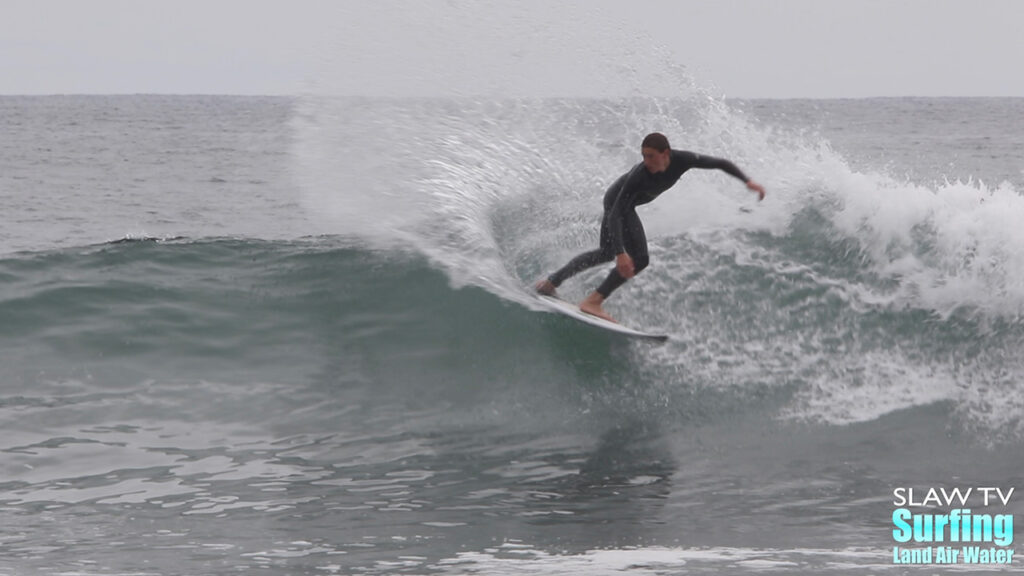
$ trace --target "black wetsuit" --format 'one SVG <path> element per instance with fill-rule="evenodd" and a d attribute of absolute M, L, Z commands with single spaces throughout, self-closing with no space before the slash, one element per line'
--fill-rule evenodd
<path fill-rule="evenodd" d="M 634 263 L 634 269 L 637 274 L 649 264 L 649 258 L 645 233 L 635 208 L 652 201 L 675 184 L 682 175 L 691 168 L 719 169 L 745 182 L 750 180 L 729 160 L 701 155 L 688 151 L 670 150 L 671 160 L 666 170 L 656 174 L 650 173 L 642 162 L 620 177 L 609 187 L 604 197 L 604 211 L 601 228 L 599 248 L 579 255 L 548 278 L 556 288 L 567 279 L 588 268 L 614 260 L 617 255 L 624 252 L 630 255 Z M 603 283 L 596 289 L 605 298 L 627 281 L 614 268 Z"/>

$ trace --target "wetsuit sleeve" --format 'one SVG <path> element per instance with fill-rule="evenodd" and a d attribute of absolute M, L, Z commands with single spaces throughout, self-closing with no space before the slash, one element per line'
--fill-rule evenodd
<path fill-rule="evenodd" d="M 627 175 L 622 184 L 610 211 L 606 216 L 609 220 L 608 225 L 613 250 L 616 255 L 624 253 L 623 228 L 626 212 L 630 207 L 634 206 L 636 197 L 639 192 L 643 168 L 642 162 L 632 169 Z"/>
<path fill-rule="evenodd" d="M 690 159 L 691 164 L 694 168 L 709 169 L 716 169 L 721 170 L 746 183 L 749 179 L 734 163 L 726 159 L 702 155 L 694 153 L 689 153 L 693 156 Z"/>

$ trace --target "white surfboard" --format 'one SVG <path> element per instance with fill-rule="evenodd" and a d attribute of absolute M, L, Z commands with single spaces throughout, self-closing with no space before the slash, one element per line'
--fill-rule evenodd
<path fill-rule="evenodd" d="M 578 306 L 555 297 L 537 294 L 537 298 L 549 309 L 588 324 L 616 333 L 632 337 L 662 341 L 667 340 L 669 335 L 649 333 L 637 330 L 582 312 Z"/>

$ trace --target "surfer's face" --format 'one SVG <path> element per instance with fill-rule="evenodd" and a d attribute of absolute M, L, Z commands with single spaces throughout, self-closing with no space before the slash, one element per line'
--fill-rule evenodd
<path fill-rule="evenodd" d="M 644 147 L 642 150 L 643 161 L 646 168 L 650 173 L 659 173 L 665 171 L 669 164 L 669 158 L 670 154 L 668 149 L 662 152 L 660 152 L 653 148 Z"/>

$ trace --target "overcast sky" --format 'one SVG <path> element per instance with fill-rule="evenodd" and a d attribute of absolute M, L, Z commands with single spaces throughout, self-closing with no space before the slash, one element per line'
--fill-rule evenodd
<path fill-rule="evenodd" d="M 678 71 L 715 95 L 734 97 L 1002 96 L 1024 96 L 1024 0 L 576 0 L 555 1 L 381 0 L 5 0 L 0 26 L 0 94 L 103 93 L 183 93 L 290 94 L 317 92 L 375 95 L 448 95 L 453 94 L 572 95 L 671 94 L 683 82 Z"/>

